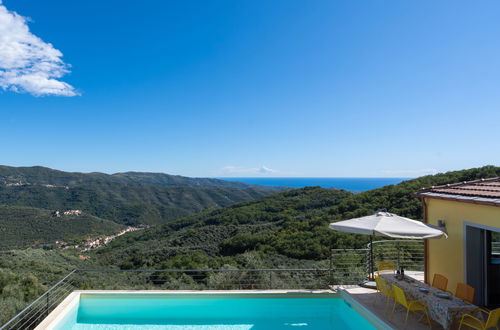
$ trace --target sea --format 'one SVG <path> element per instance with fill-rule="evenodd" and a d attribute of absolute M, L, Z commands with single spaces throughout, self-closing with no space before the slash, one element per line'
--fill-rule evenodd
<path fill-rule="evenodd" d="M 360 192 L 382 187 L 388 185 L 394 185 L 410 178 L 357 178 L 335 177 L 324 178 L 314 177 L 293 177 L 289 178 L 283 177 L 267 177 L 263 178 L 259 177 L 230 177 L 218 178 L 220 179 L 230 181 L 235 181 L 250 184 L 299 188 L 310 186 L 319 186 L 325 188 L 335 188 L 342 189 L 354 192 Z"/>

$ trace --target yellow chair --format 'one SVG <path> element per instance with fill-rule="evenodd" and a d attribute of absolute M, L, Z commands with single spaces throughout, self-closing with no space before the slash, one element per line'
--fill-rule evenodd
<path fill-rule="evenodd" d="M 435 273 L 433 279 L 432 286 L 443 291 L 447 291 L 447 288 L 448 280 L 445 276 Z"/>
<path fill-rule="evenodd" d="M 404 307 L 405 307 L 407 311 L 404 326 L 406 327 L 408 319 L 409 313 L 411 311 L 416 315 L 415 311 L 422 311 L 422 315 L 418 321 L 420 321 L 425 315 L 430 328 L 431 324 L 428 314 L 427 310 L 427 306 L 416 300 L 412 301 L 408 301 L 406 298 L 405 292 L 400 288 L 394 285 L 392 287 L 394 294 L 394 303 L 392 313 L 392 317 L 396 308 L 396 304 L 398 303 Z"/>
<path fill-rule="evenodd" d="M 389 273 L 395 273 L 396 267 L 396 266 L 393 262 L 383 261 L 379 261 L 377 265 L 377 275 L 380 276 L 380 274 Z"/>
<path fill-rule="evenodd" d="M 375 278 L 375 279 L 377 290 L 380 293 L 385 294 L 386 298 L 386 312 L 387 310 L 389 305 L 389 301 L 394 298 L 394 294 L 392 290 L 386 280 L 379 276 Z M 373 304 L 374 302 L 375 304 L 378 295 L 374 298 Z"/>
<path fill-rule="evenodd" d="M 474 288 L 466 284 L 462 283 L 457 283 L 455 294 L 456 297 L 472 304 L 473 303 L 475 290 Z"/>
<path fill-rule="evenodd" d="M 463 315 L 460 322 L 459 330 L 462 328 L 462 324 L 472 328 L 482 330 L 493 328 L 499 329 L 498 324 L 500 317 L 500 307 L 489 312 L 485 311 L 486 310 L 478 309 L 488 315 L 486 322 L 483 321 L 469 314 Z"/>

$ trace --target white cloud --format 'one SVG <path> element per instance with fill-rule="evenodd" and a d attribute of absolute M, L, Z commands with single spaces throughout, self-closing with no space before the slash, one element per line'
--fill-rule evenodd
<path fill-rule="evenodd" d="M 259 173 L 264 174 L 278 173 L 280 171 L 272 169 L 265 166 L 261 166 L 258 170 Z"/>
<path fill-rule="evenodd" d="M 406 170 L 387 170 L 383 172 L 388 175 L 403 176 L 407 176 L 411 177 L 416 176 L 421 176 L 438 173 L 438 170 L 433 168 L 428 168 L 424 169 Z"/>
<path fill-rule="evenodd" d="M 238 166 L 226 166 L 221 169 L 222 175 L 227 175 L 232 176 L 236 175 L 241 176 L 257 176 L 282 173 L 278 170 L 272 169 L 265 166 L 250 168 Z"/>
<path fill-rule="evenodd" d="M 20 93 L 29 93 L 35 96 L 53 95 L 70 96 L 78 95 L 73 86 L 57 79 L 69 72 L 68 65 L 63 62 L 61 58 L 63 54 L 49 43 L 45 42 L 30 32 L 27 23 L 27 19 L 7 9 L 0 0 L 0 88 Z"/>

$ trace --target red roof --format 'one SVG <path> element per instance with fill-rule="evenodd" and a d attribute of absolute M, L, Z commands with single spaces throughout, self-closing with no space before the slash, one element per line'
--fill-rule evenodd
<path fill-rule="evenodd" d="M 424 196 L 449 199 L 491 204 L 500 204 L 500 177 L 484 179 L 451 184 L 430 187 L 421 189 L 416 195 L 419 196 Z"/>

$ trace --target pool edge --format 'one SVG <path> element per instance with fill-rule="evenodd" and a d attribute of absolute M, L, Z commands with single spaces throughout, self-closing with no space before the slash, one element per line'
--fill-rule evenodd
<path fill-rule="evenodd" d="M 354 309 L 379 330 L 393 330 L 395 329 L 381 319 L 366 307 L 357 301 L 343 288 L 339 288 L 338 291 L 343 299 Z"/>
<path fill-rule="evenodd" d="M 34 330 L 45 330 L 54 329 L 62 320 L 65 317 L 69 314 L 69 311 L 79 303 L 81 291 L 73 291 L 38 325 Z"/>
<path fill-rule="evenodd" d="M 371 324 L 378 329 L 385 330 L 393 330 L 393 328 L 353 298 L 346 290 L 340 288 L 336 291 L 330 290 L 216 290 L 204 291 L 192 290 L 188 291 L 170 290 L 84 290 L 74 291 L 67 296 L 34 330 L 54 330 L 75 306 L 79 304 L 82 295 L 102 294 L 123 295 L 121 294 L 134 295 L 148 295 L 159 294 L 182 295 L 190 294 L 195 295 L 226 295 L 224 294 L 248 296 L 253 294 L 280 295 L 287 294 L 300 296 L 305 295 L 317 294 L 318 296 L 323 295 L 338 295 L 345 301 L 357 312 L 361 315 Z"/>

